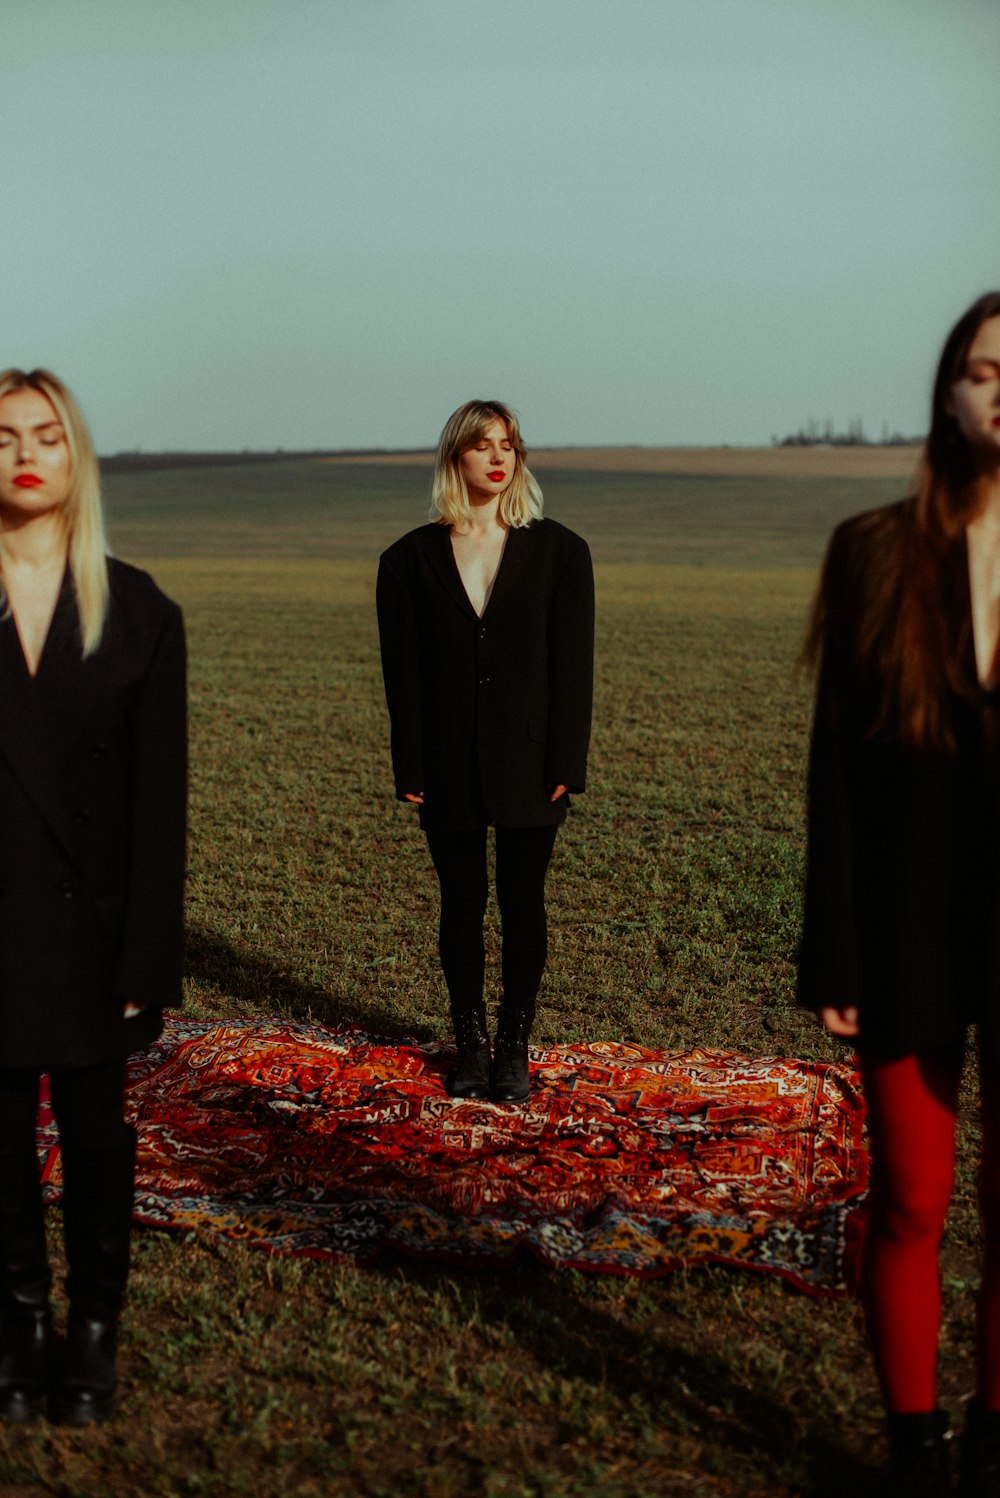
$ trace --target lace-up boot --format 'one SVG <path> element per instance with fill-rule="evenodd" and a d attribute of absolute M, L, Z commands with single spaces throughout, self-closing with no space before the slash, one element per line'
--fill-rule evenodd
<path fill-rule="evenodd" d="M 450 1096 L 458 1099 L 483 1100 L 489 1098 L 491 1054 L 484 1004 L 476 1007 L 451 1012 L 457 1047 L 455 1066 L 446 1077 L 446 1089 Z"/>
<path fill-rule="evenodd" d="M 495 1044 L 489 1094 L 493 1102 L 515 1102 L 525 1100 L 529 1095 L 528 1041 L 534 1015 L 533 1010 L 509 1008 L 505 1005 L 501 1010 Z"/>

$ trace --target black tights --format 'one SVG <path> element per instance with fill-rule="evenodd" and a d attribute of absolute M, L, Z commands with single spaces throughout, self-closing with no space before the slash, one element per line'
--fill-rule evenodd
<path fill-rule="evenodd" d="M 496 890 L 502 925 L 502 977 L 505 1010 L 532 1012 L 548 953 L 544 886 L 558 825 L 524 828 L 496 827 Z M 471 832 L 427 832 L 428 845 L 441 886 L 439 949 L 453 1016 L 482 1006 L 485 970 L 484 922 L 488 890 L 487 859 L 487 831 L 485 827 Z"/>
<path fill-rule="evenodd" d="M 124 1118 L 125 1062 L 124 1057 L 90 1066 L 55 1070 L 50 1075 L 51 1102 L 63 1145 L 86 1149 L 118 1145 L 128 1137 Z M 40 1071 L 32 1068 L 0 1068 L 0 1148 L 7 1153 L 29 1148 L 34 1151 L 38 1112 Z"/>

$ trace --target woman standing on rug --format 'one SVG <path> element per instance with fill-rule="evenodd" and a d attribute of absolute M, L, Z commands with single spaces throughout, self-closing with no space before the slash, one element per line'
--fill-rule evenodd
<path fill-rule="evenodd" d="M 180 612 L 144 573 L 106 556 L 96 458 L 81 412 L 63 384 L 46 371 L 0 373 L 0 833 L 4 854 L 0 896 L 0 1419 L 28 1421 L 47 1409 L 57 1423 L 85 1424 L 106 1419 L 114 1409 L 117 1324 L 128 1270 L 136 1137 L 124 1117 L 125 1057 L 160 1035 L 162 1008 L 180 1002 L 186 780 L 184 639 Z M 50 1285 L 35 1134 L 41 1073 L 47 1072 L 61 1141 L 69 1319 L 64 1353 L 57 1366 L 52 1356 Z"/>
<path fill-rule="evenodd" d="M 977 300 L 945 342 L 934 387 L 930 428 L 916 491 L 903 502 L 855 518 L 838 527 L 829 546 L 810 639 L 820 670 L 810 769 L 809 853 L 799 994 L 834 1034 L 857 1041 L 869 1112 L 874 1176 L 864 1272 L 869 1336 L 887 1408 L 892 1465 L 900 1493 L 938 1494 L 948 1491 L 944 1416 L 936 1407 L 935 1377 L 940 1313 L 938 1250 L 952 1185 L 956 1113 L 966 1025 L 979 1024 L 984 1146 L 980 1190 L 986 1245 L 978 1324 L 978 1393 L 969 1410 L 962 1450 L 962 1493 L 1000 1495 L 1000 759 L 1000 297 L 1000 291 Z"/>
<path fill-rule="evenodd" d="M 497 401 L 470 401 L 450 416 L 437 449 L 432 492 L 433 522 L 411 532 L 383 554 L 378 572 L 377 603 L 397 798 L 416 805 L 441 887 L 440 950 L 457 1044 L 457 1063 L 447 1082 L 451 1096 L 509 1102 L 528 1097 L 528 1040 L 547 952 L 544 885 L 558 827 L 565 817 L 569 793 L 584 790 L 591 714 L 593 638 L 593 577 L 587 543 L 558 523 L 541 518 L 542 494 L 526 466 L 524 446 L 513 411 Z M 487 898 L 487 828 L 495 825 L 497 897 L 501 915 L 503 996 L 492 1058 L 484 997 L 484 921 Z"/>

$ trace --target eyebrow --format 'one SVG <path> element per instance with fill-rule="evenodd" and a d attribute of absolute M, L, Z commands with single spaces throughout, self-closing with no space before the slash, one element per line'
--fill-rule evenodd
<path fill-rule="evenodd" d="M 63 429 L 63 424 L 57 420 L 39 422 L 28 429 L 29 430 L 38 432 L 53 428 L 58 428 L 61 432 Z M 0 423 L 0 432 L 8 433 L 15 436 L 20 429 Z"/>
<path fill-rule="evenodd" d="M 1000 359 L 992 356 L 978 355 L 975 356 L 969 355 L 966 360 L 966 369 L 983 364 L 990 365 L 995 369 L 1000 370 Z"/>

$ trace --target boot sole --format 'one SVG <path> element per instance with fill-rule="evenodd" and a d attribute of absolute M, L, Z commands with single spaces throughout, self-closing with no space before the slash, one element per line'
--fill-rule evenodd
<path fill-rule="evenodd" d="M 20 1393 L 7 1395 L 0 1403 L 0 1421 L 15 1424 L 33 1424 L 44 1416 L 46 1403 L 44 1391 L 31 1397 Z"/>
<path fill-rule="evenodd" d="M 70 1398 L 62 1399 L 54 1398 L 50 1400 L 48 1419 L 51 1424 L 62 1426 L 80 1427 L 107 1422 L 112 1418 L 117 1408 L 117 1393 L 84 1400 Z"/>

